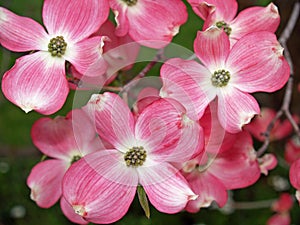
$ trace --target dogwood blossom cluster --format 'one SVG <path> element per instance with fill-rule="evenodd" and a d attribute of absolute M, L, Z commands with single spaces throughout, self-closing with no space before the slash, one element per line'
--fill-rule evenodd
<path fill-rule="evenodd" d="M 265 108 L 261 110 L 259 104 L 251 94 L 257 92 L 273 92 L 283 88 L 290 75 L 290 68 L 283 54 L 284 50 L 274 33 L 281 22 L 277 7 L 272 3 L 265 7 L 251 7 L 242 11 L 236 17 L 238 5 L 236 1 L 206 0 L 187 0 L 193 10 L 205 23 L 194 38 L 193 51 L 196 59 L 170 58 L 160 67 L 160 88 L 145 87 L 138 93 L 133 106 L 124 97 L 112 92 L 95 92 L 81 109 L 73 109 L 66 117 L 41 118 L 33 125 L 31 135 L 34 145 L 47 157 L 31 170 L 26 183 L 31 190 L 30 198 L 43 208 L 49 208 L 59 201 L 62 210 L 66 217 L 74 223 L 83 224 L 89 223 L 106 224 L 120 220 L 127 212 L 133 200 L 137 195 L 146 214 L 150 215 L 148 201 L 160 212 L 172 214 L 185 210 L 194 213 L 215 203 L 220 207 L 224 207 L 229 198 L 228 191 L 247 187 L 259 180 L 261 173 L 266 174 L 277 165 L 277 158 L 272 154 L 258 155 L 253 146 L 252 135 L 260 141 L 264 140 L 261 135 L 274 112 Z M 158 49 L 168 46 L 188 17 L 186 5 L 182 0 L 155 1 L 151 0 L 44 0 L 42 15 L 44 26 L 28 18 L 18 15 L 0 6 L 0 44 L 11 51 L 31 52 L 17 59 L 15 65 L 2 77 L 2 90 L 6 98 L 26 112 L 33 110 L 45 115 L 54 114 L 64 105 L 70 89 L 78 91 L 98 89 L 113 82 L 121 70 L 130 70 L 134 64 L 141 46 Z M 286 154 L 291 163 L 290 177 L 292 184 L 297 190 L 298 201 L 300 194 L 299 158 L 293 158 L 293 147 L 287 147 Z M 271 140 L 285 138 L 293 131 L 288 121 L 277 125 Z M 115 25 L 107 19 L 110 11 L 115 17 Z M 284 210 L 274 209 L 281 217 L 286 215 Z"/>

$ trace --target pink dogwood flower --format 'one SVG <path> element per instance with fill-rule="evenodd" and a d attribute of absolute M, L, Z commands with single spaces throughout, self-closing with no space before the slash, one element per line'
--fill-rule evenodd
<path fill-rule="evenodd" d="M 179 31 L 180 26 L 187 21 L 188 15 L 186 7 L 181 0 L 166 0 L 162 1 L 142 0 L 109 0 L 110 6 L 114 13 L 117 24 L 117 35 L 122 36 L 126 35 L 127 33 L 137 42 L 148 47 L 155 48 L 161 48 L 170 43 L 172 39 Z"/>
<path fill-rule="evenodd" d="M 203 154 L 187 162 L 185 162 L 182 170 L 185 177 L 190 184 L 192 189 L 199 196 L 195 201 L 191 201 L 186 205 L 186 210 L 193 213 L 198 212 L 203 207 L 209 207 L 214 200 L 221 208 L 226 204 L 228 197 L 227 190 L 231 190 L 239 188 L 245 188 L 255 183 L 260 177 L 260 171 L 259 164 L 257 160 L 250 133 L 243 131 L 237 134 L 231 134 L 225 131 L 218 122 L 217 115 L 216 106 L 213 102 L 206 111 L 200 122 L 204 130 L 205 138 L 205 148 Z"/>
<path fill-rule="evenodd" d="M 47 118 L 42 118 L 34 123 L 31 134 L 34 145 L 46 156 L 52 158 L 41 162 L 34 166 L 27 180 L 27 184 L 31 190 L 31 199 L 35 201 L 37 205 L 43 208 L 48 208 L 54 205 L 62 196 L 62 179 L 70 165 L 85 155 L 104 148 L 99 138 L 94 130 L 93 124 L 82 110 L 77 109 L 72 111 L 65 117 L 57 117 L 53 119 Z M 63 211 L 70 220 L 77 223 L 87 223 L 72 210 L 68 210 L 69 205 L 62 198 L 61 203 Z"/>
<path fill-rule="evenodd" d="M 51 114 L 59 110 L 65 102 L 69 90 L 67 80 L 65 76 L 65 65 L 66 61 L 74 65 L 77 70 L 83 74 L 90 76 L 98 76 L 103 74 L 106 70 L 106 65 L 102 58 L 101 47 L 104 44 L 101 36 L 89 38 L 89 36 L 99 29 L 100 25 L 108 18 L 109 7 L 107 1 L 89 0 L 85 1 L 77 0 L 70 1 L 58 0 L 45 0 L 43 7 L 43 20 L 46 30 L 38 23 L 29 18 L 19 16 L 0 6 L 0 44 L 10 50 L 18 52 L 33 51 L 33 53 L 19 58 L 11 69 L 4 74 L 2 81 L 2 89 L 5 96 L 12 102 L 21 108 L 26 112 L 33 110 L 46 115 Z"/>
<path fill-rule="evenodd" d="M 217 98 L 218 104 L 218 117 L 222 126 L 229 132 L 234 133 L 241 131 L 242 127 L 249 122 L 255 114 L 259 114 L 260 110 L 257 101 L 248 93 L 259 92 L 272 92 L 282 88 L 287 81 L 289 76 L 289 66 L 286 60 L 283 56 L 283 49 L 280 45 L 275 35 L 269 32 L 257 32 L 246 35 L 242 38 L 230 49 L 229 37 L 221 30 L 215 27 L 211 27 L 205 31 L 199 31 L 194 42 L 194 52 L 203 64 L 203 65 L 191 60 L 185 60 L 178 58 L 171 59 L 164 64 L 161 69 L 161 76 L 163 83 L 160 96 L 174 98 L 184 105 L 191 118 L 200 118 L 208 104 L 213 100 Z"/>
<path fill-rule="evenodd" d="M 141 185 L 145 191 L 152 205 L 160 211 L 166 213 L 176 213 L 183 209 L 189 200 L 197 198 L 193 191 L 189 188 L 188 184 L 177 168 L 173 166 L 171 162 L 182 162 L 190 158 L 203 142 L 202 129 L 197 122 L 191 120 L 186 116 L 184 108 L 175 101 L 163 99 L 156 100 L 143 111 L 136 120 L 126 104 L 118 95 L 106 92 L 102 95 L 93 95 L 86 107 L 87 112 L 94 118 L 97 132 L 101 138 L 112 144 L 113 148 L 100 151 L 87 155 L 72 165 L 64 177 L 63 186 L 63 195 L 76 212 L 88 221 L 102 224 L 111 223 L 118 220 L 125 215 L 135 195 L 137 186 Z"/>
<path fill-rule="evenodd" d="M 238 9 L 238 5 L 236 0 L 188 0 L 192 7 L 195 13 L 199 16 L 205 21 L 203 26 L 203 30 L 205 30 L 209 27 L 213 25 L 223 29 L 227 34 L 230 38 L 231 46 L 238 40 L 245 35 L 253 32 L 262 31 L 268 31 L 274 33 L 277 29 L 280 23 L 280 16 L 277 8 L 272 2 L 266 7 L 261 7 L 257 6 L 248 8 L 242 11 L 236 16 Z"/>

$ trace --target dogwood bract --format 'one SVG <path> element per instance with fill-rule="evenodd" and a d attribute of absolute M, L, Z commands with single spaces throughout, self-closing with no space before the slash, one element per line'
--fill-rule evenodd
<path fill-rule="evenodd" d="M 202 65 L 194 61 L 177 58 L 171 59 L 164 64 L 161 69 L 161 76 L 163 83 L 160 95 L 166 97 L 170 97 L 175 99 L 184 105 L 187 109 L 187 113 L 200 118 L 208 104 L 217 97 L 218 105 L 218 117 L 222 126 L 229 132 L 234 133 L 241 131 L 243 125 L 249 123 L 252 118 L 255 114 L 259 114 L 260 110 L 257 101 L 248 93 L 259 92 L 272 92 L 282 88 L 289 78 L 289 66 L 283 55 L 283 50 L 273 33 L 267 32 L 255 32 L 244 36 L 230 49 L 229 39 L 226 33 L 216 27 L 211 27 L 205 31 L 199 31 L 194 42 L 194 52 L 203 64 Z"/>
<path fill-rule="evenodd" d="M 35 201 L 37 205 L 43 208 L 48 208 L 54 205 L 62 196 L 62 179 L 70 165 L 78 160 L 82 157 L 87 154 L 104 148 L 103 144 L 96 135 L 93 125 L 87 116 L 82 110 L 77 109 L 72 111 L 65 117 L 55 117 L 54 119 L 46 118 L 42 118 L 34 123 L 31 134 L 34 145 L 46 156 L 51 158 L 36 164 L 27 178 L 27 183 L 31 190 L 31 199 Z M 82 218 L 75 214 L 74 211 L 68 210 L 69 205 L 61 198 L 61 207 L 67 217 L 72 221 L 78 223 L 85 223 Z"/>
<path fill-rule="evenodd" d="M 204 207 L 209 207 L 214 200 L 220 208 L 222 207 L 227 203 L 228 195 L 227 191 L 239 188 L 245 188 L 255 183 L 259 178 L 261 173 L 260 168 L 253 145 L 251 137 L 249 133 L 245 131 L 235 134 L 231 134 L 225 131 L 219 123 L 217 116 L 217 108 L 214 101 L 206 110 L 204 116 L 201 118 L 200 123 L 204 129 L 205 141 L 205 145 L 203 153 L 189 161 L 184 163 L 182 169 L 183 174 L 191 186 L 192 190 L 200 196 L 195 201 L 191 201 L 187 204 L 186 209 L 189 212 L 197 212 Z"/>
<path fill-rule="evenodd" d="M 211 26 L 215 25 L 219 28 L 224 30 L 226 34 L 230 37 L 231 46 L 238 40 L 245 35 L 253 32 L 262 31 L 268 31 L 274 33 L 277 29 L 280 22 L 280 18 L 278 10 L 276 6 L 272 2 L 266 7 L 260 7 L 256 6 L 247 8 L 242 11 L 235 17 L 237 13 L 238 7 L 237 1 L 235 0 L 218 1 L 214 0 L 188 0 L 196 14 L 201 17 L 204 21 L 203 30 L 205 30 Z"/>
<path fill-rule="evenodd" d="M 188 15 L 186 7 L 181 0 L 166 0 L 162 1 L 144 0 L 109 0 L 110 6 L 114 13 L 117 26 L 116 34 L 120 36 L 126 35 L 127 33 L 137 42 L 148 47 L 155 48 L 160 48 L 164 47 L 172 41 L 172 39 L 179 31 L 180 26 L 187 21 Z"/>
<path fill-rule="evenodd" d="M 203 138 L 202 129 L 197 122 L 191 120 L 186 116 L 184 108 L 173 100 L 160 99 L 145 108 L 135 121 L 133 116 L 128 107 L 118 95 L 111 93 L 105 93 L 101 95 L 93 95 L 85 108 L 95 120 L 96 129 L 100 137 L 115 147 L 87 155 L 72 165 L 64 177 L 63 186 L 63 195 L 76 212 L 88 221 L 96 223 L 111 223 L 118 220 L 125 215 L 135 195 L 138 184 L 142 186 L 153 206 L 160 211 L 166 213 L 175 213 L 180 211 L 184 208 L 188 201 L 197 198 L 193 191 L 189 188 L 188 184 L 177 168 L 172 165 L 173 162 L 181 163 L 189 159 L 203 144 Z"/>
<path fill-rule="evenodd" d="M 31 51 L 35 51 L 33 53 L 19 58 L 11 69 L 4 74 L 2 81 L 2 91 L 7 98 L 26 112 L 33 110 L 43 114 L 51 114 L 59 110 L 65 102 L 69 90 L 67 81 L 65 75 L 65 65 L 66 61 L 70 62 L 79 72 L 88 76 L 99 76 L 106 72 L 106 65 L 102 59 L 101 48 L 103 40 L 101 36 L 89 38 L 89 36 L 99 29 L 100 25 L 108 18 L 109 7 L 107 1 L 89 0 L 85 1 L 77 0 L 70 1 L 60 0 L 45 0 L 43 7 L 43 20 L 46 30 L 38 23 L 29 18 L 19 16 L 0 6 L 0 44 L 10 50 L 18 52 Z"/>

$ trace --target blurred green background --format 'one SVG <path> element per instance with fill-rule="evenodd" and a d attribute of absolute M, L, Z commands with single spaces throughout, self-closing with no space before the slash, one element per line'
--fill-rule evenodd
<path fill-rule="evenodd" d="M 58 204 L 49 209 L 41 209 L 29 198 L 30 192 L 26 185 L 26 179 L 31 169 L 41 158 L 41 154 L 33 145 L 30 138 L 30 131 L 32 124 L 42 116 L 34 112 L 26 114 L 4 98 L 0 91 L 0 225 L 63 225 L 72 224 L 62 214 Z M 256 225 L 265 224 L 267 220 L 272 214 L 269 208 L 243 210 L 239 209 L 227 212 L 212 208 L 208 209 L 202 209 L 198 214 L 189 214 L 184 212 L 174 215 L 161 214 L 151 207 L 151 218 L 147 220 L 136 199 L 126 216 L 115 224 L 133 224 L 146 225 L 155 224 L 190 225 L 194 224 L 211 225 Z M 280 191 L 284 190 L 294 194 L 294 189 L 289 187 L 288 178 L 288 169 L 279 166 L 267 177 L 262 177 L 256 184 L 249 188 L 233 191 L 233 198 L 237 201 L 257 201 L 277 198 Z M 5 7 L 20 15 L 33 18 L 41 23 L 41 16 L 42 0 L 1 0 L 0 6 Z M 181 27 L 180 33 L 174 38 L 174 42 L 191 50 L 196 33 L 201 27 L 202 22 L 192 11 L 189 6 L 189 21 Z M 300 26 L 298 21 L 296 28 L 288 43 L 295 68 L 296 84 L 299 80 L 300 51 L 299 38 Z M 0 76 L 14 64 L 16 58 L 20 57 L 24 53 L 13 53 L 0 46 Z M 279 8 L 282 19 L 277 35 L 280 34 L 286 23 L 295 1 L 291 0 L 278 0 L 274 2 Z M 275 108 L 280 107 L 283 91 L 272 94 L 255 94 L 261 104 Z M 270 0 L 245 1 L 239 0 L 239 10 L 255 5 L 267 5 Z M 66 104 L 56 115 L 65 115 L 72 108 L 72 100 L 74 93 L 71 93 Z M 300 224 L 300 207 L 295 203 L 292 213 L 293 224 Z M 270 150 L 282 155 L 284 147 L 284 142 L 271 144 Z M 299 115 L 299 100 L 295 94 L 291 110 Z M 137 73 L 145 63 L 133 69 L 132 74 Z M 277 188 L 280 183 L 283 189 Z M 263 203 L 257 205 L 262 207 Z"/>

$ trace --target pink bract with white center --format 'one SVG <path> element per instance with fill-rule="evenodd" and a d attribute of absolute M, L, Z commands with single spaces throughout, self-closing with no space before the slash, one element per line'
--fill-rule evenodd
<path fill-rule="evenodd" d="M 280 18 L 278 10 L 276 6 L 272 2 L 266 7 L 250 7 L 242 11 L 236 16 L 238 8 L 237 0 L 225 0 L 227 1 L 219 0 L 187 0 L 192 6 L 195 13 L 202 18 L 205 22 L 203 26 L 203 30 L 205 30 L 209 27 L 214 25 L 218 27 L 223 29 L 228 34 L 230 38 L 231 46 L 238 40 L 245 35 L 253 32 L 262 31 L 268 31 L 274 33 L 277 29 L 280 23 Z"/>
<path fill-rule="evenodd" d="M 167 213 L 176 213 L 183 209 L 188 201 L 197 197 L 189 187 L 187 182 L 177 169 L 170 162 L 176 162 L 181 163 L 192 156 L 197 149 L 202 149 L 203 139 L 202 129 L 197 122 L 190 120 L 185 114 L 183 107 L 175 101 L 159 99 L 144 109 L 135 122 L 133 115 L 128 107 L 118 95 L 111 93 L 105 93 L 101 95 L 93 95 L 85 108 L 95 120 L 96 129 L 100 137 L 112 144 L 113 148 L 89 154 L 71 166 L 66 175 L 63 182 L 63 195 L 72 206 L 76 213 L 88 221 L 101 224 L 111 223 L 118 220 L 125 215 L 135 195 L 138 184 L 143 187 L 152 205 L 162 212 Z"/>
<path fill-rule="evenodd" d="M 234 133 L 241 131 L 242 127 L 249 122 L 255 114 L 259 114 L 260 110 L 257 101 L 248 93 L 259 92 L 273 92 L 283 87 L 289 77 L 289 67 L 287 62 L 283 56 L 283 49 L 277 40 L 275 35 L 269 32 L 257 32 L 246 35 L 242 38 L 230 49 L 229 38 L 223 31 L 215 27 L 212 27 L 205 31 L 199 31 L 194 43 L 194 52 L 203 64 L 202 65 L 194 61 L 175 58 L 168 61 L 162 66 L 161 73 L 163 84 L 160 95 L 163 97 L 168 97 L 176 99 L 187 108 L 188 115 L 193 119 L 201 117 L 206 107 L 213 99 L 217 98 L 218 104 L 218 117 L 222 126 L 229 132 Z"/>
<path fill-rule="evenodd" d="M 73 110 L 65 117 L 56 117 L 55 119 L 45 118 L 40 119 L 34 123 L 31 134 L 34 145 L 46 156 L 51 157 L 51 159 L 48 159 L 37 164 L 32 170 L 27 180 L 27 184 L 31 190 L 31 197 L 40 207 L 45 208 L 51 207 L 53 205 L 61 198 L 62 192 L 61 184 L 64 175 L 70 165 L 85 155 L 104 148 L 101 141 L 96 135 L 93 125 L 85 113 L 81 110 Z M 78 223 L 83 223 L 81 216 L 77 221 L 75 212 L 70 210 L 73 214 L 65 214 L 69 219 Z M 68 208 L 66 204 L 62 203 L 64 209 Z"/>
<path fill-rule="evenodd" d="M 180 0 L 166 0 L 162 1 L 144 0 L 109 0 L 110 6 L 114 13 L 117 24 L 117 35 L 122 36 L 126 35 L 128 33 L 132 39 L 141 44 L 153 48 L 161 48 L 170 43 L 172 39 L 179 31 L 180 26 L 187 21 L 188 15 L 185 4 Z"/>
<path fill-rule="evenodd" d="M 51 114 L 59 110 L 65 102 L 69 90 L 67 81 L 65 75 L 65 62 L 68 61 L 80 72 L 88 76 L 99 76 L 106 72 L 106 65 L 102 58 L 101 52 L 101 48 L 103 40 L 101 36 L 89 38 L 89 36 L 95 32 L 108 17 L 109 7 L 107 1 L 89 0 L 85 1 L 77 0 L 70 1 L 58 0 L 45 0 L 43 8 L 43 20 L 46 30 L 38 23 L 29 18 L 19 16 L 0 6 L 0 44 L 12 51 L 20 52 L 29 51 L 34 51 L 33 53 L 19 58 L 11 69 L 4 74 L 2 81 L 2 89 L 5 96 L 12 102 L 21 108 L 26 112 L 33 110 L 46 115 Z"/>
<path fill-rule="evenodd" d="M 231 134 L 226 132 L 219 124 L 217 117 L 216 105 L 213 103 L 206 111 L 199 123 L 203 126 L 205 137 L 205 148 L 203 154 L 185 163 L 184 162 L 183 173 L 190 185 L 193 191 L 200 196 L 195 201 L 191 201 L 187 204 L 186 209 L 189 212 L 197 212 L 203 207 L 209 207 L 214 200 L 221 208 L 227 203 L 227 190 L 242 188 L 249 186 L 256 182 L 260 176 L 260 169 L 258 164 L 251 137 L 248 133 L 244 131 L 237 134 Z"/>

